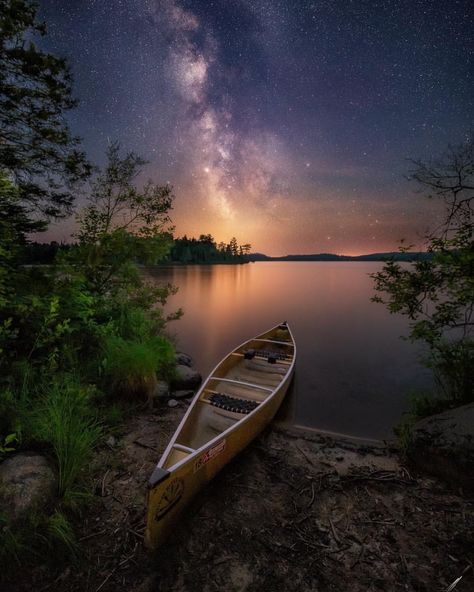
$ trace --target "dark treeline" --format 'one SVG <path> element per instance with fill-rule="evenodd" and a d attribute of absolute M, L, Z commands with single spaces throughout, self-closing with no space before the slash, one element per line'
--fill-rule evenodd
<path fill-rule="evenodd" d="M 199 239 L 184 237 L 174 239 L 173 244 L 168 258 L 169 262 L 188 264 L 213 263 L 241 263 L 249 261 L 250 244 L 239 245 L 234 237 L 227 243 L 222 242 L 217 244 L 211 234 L 200 235 Z"/>
<path fill-rule="evenodd" d="M 172 245 L 167 256 L 155 262 L 157 263 L 205 264 L 220 263 L 244 263 L 249 261 L 250 244 L 239 245 L 234 237 L 227 243 L 222 242 L 217 244 L 211 234 L 201 235 L 198 239 L 185 237 L 172 239 Z M 77 245 L 68 243 L 60 243 L 53 241 L 49 243 L 30 242 L 23 246 L 22 263 L 28 265 L 53 264 L 58 252 L 70 252 L 77 248 Z M 144 263 L 137 254 L 137 263 Z M 146 263 L 155 263 L 148 259 Z"/>
<path fill-rule="evenodd" d="M 74 245 L 65 243 L 59 243 L 55 241 L 47 243 L 30 242 L 24 245 L 23 250 L 22 257 L 21 257 L 24 264 L 53 264 L 59 251 L 64 252 L 71 251 L 74 247 Z"/>

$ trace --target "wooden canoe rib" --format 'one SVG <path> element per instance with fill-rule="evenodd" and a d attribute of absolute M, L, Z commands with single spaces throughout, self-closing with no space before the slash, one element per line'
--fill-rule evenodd
<path fill-rule="evenodd" d="M 149 481 L 147 523 L 145 541 L 148 547 L 155 548 L 162 544 L 171 532 L 180 514 L 198 491 L 226 464 L 253 440 L 274 417 L 288 389 L 294 370 L 296 355 L 296 346 L 290 329 L 285 322 L 239 346 L 217 365 L 200 388 L 162 456 Z"/>

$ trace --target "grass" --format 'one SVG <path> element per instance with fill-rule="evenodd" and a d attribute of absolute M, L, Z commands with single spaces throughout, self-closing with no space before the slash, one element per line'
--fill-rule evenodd
<path fill-rule="evenodd" d="M 76 558 L 79 550 L 79 546 L 76 539 L 73 528 L 69 521 L 63 513 L 59 511 L 57 511 L 49 517 L 46 530 L 47 539 L 50 546 L 62 555 Z"/>
<path fill-rule="evenodd" d="M 2 516 L 0 516 L 0 558 L 2 565 L 12 568 L 15 566 L 15 568 L 21 564 L 22 555 L 25 550 L 25 546 L 22 541 L 20 536 L 12 530 L 6 519 Z"/>
<path fill-rule="evenodd" d="M 170 342 L 164 337 L 152 337 L 145 340 L 130 340 L 114 335 L 106 339 L 104 350 L 104 373 L 107 383 L 115 394 L 130 396 L 144 395 L 150 398 L 156 386 L 157 378 L 157 373 L 162 375 L 166 373 L 168 368 L 174 365 L 174 349 Z"/>
<path fill-rule="evenodd" d="M 78 481 L 81 473 L 87 466 L 94 447 L 100 437 L 101 429 L 94 417 L 90 407 L 91 389 L 78 384 L 73 377 L 64 376 L 55 379 L 40 400 L 39 408 L 33 414 L 31 427 L 34 439 L 45 444 L 52 450 L 58 469 L 58 494 L 62 497 L 74 487 Z"/>

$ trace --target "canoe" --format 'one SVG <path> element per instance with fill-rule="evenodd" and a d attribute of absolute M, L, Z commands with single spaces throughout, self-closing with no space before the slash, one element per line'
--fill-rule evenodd
<path fill-rule="evenodd" d="M 173 530 L 179 516 L 199 490 L 256 437 L 274 417 L 288 389 L 294 370 L 296 354 L 296 347 L 289 325 L 285 322 L 237 347 L 216 366 L 197 393 L 151 476 L 149 483 L 147 521 L 145 541 L 149 548 L 156 548 L 162 544 Z"/>

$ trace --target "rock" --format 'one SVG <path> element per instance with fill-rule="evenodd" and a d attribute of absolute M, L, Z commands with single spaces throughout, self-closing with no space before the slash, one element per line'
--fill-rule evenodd
<path fill-rule="evenodd" d="M 106 441 L 106 442 L 110 447 L 114 447 L 115 446 L 117 442 L 115 437 L 111 435 Z"/>
<path fill-rule="evenodd" d="M 173 393 L 173 397 L 179 400 L 180 399 L 185 399 L 193 397 L 195 393 L 195 391 L 191 390 L 187 389 L 189 390 L 182 390 L 174 391 Z"/>
<path fill-rule="evenodd" d="M 194 365 L 193 360 L 188 354 L 181 352 L 177 352 L 176 355 L 176 364 L 191 367 Z"/>
<path fill-rule="evenodd" d="M 158 380 L 157 383 L 154 393 L 153 398 L 164 399 L 162 398 L 167 398 L 169 395 L 169 385 L 166 381 Z"/>
<path fill-rule="evenodd" d="M 409 459 L 420 469 L 440 477 L 453 485 L 474 489 L 474 404 L 469 404 L 458 408 L 447 411 L 425 418 L 414 425 L 407 451 Z"/>
<path fill-rule="evenodd" d="M 24 517 L 29 513 L 41 511 L 53 501 L 57 488 L 57 481 L 55 473 L 44 456 L 32 453 L 20 453 L 7 459 L 0 464 L 0 494 L 2 510 L 4 509 L 8 520 L 14 522 Z"/>
<path fill-rule="evenodd" d="M 177 407 L 179 403 L 178 402 L 178 401 L 174 399 L 169 399 L 167 405 L 169 406 L 167 407 L 173 408 Z"/>
<path fill-rule="evenodd" d="M 185 365 L 179 364 L 176 367 L 176 377 L 172 380 L 171 384 L 172 390 L 193 390 L 198 387 L 202 380 L 201 376 L 198 372 L 191 368 Z"/>

